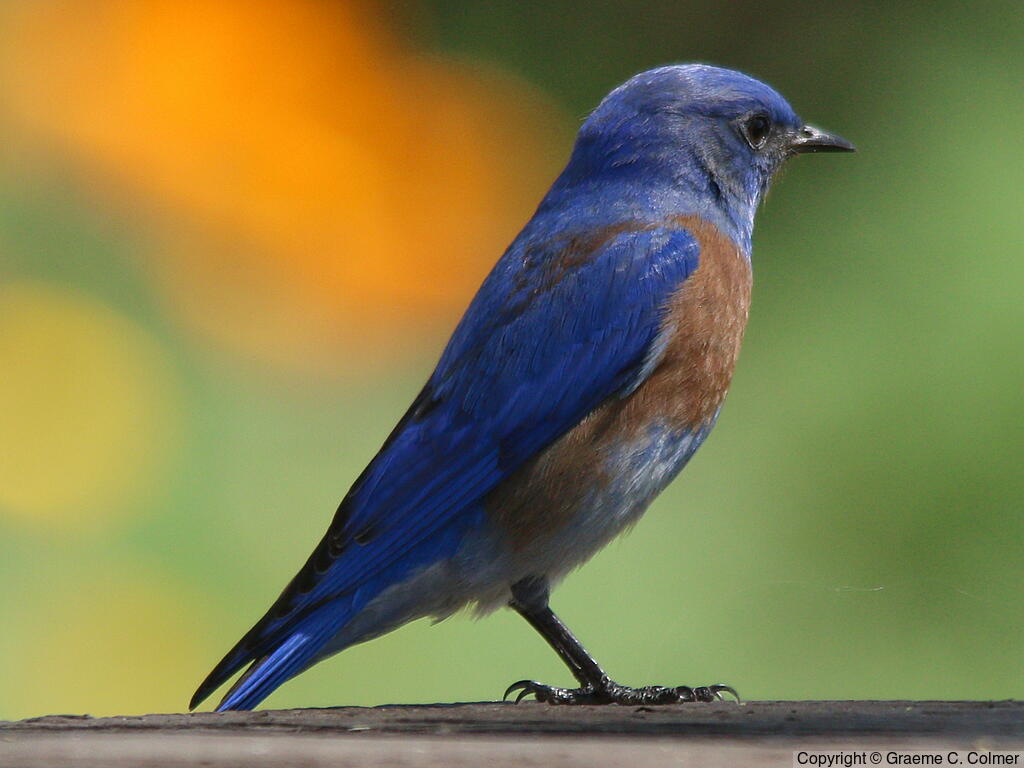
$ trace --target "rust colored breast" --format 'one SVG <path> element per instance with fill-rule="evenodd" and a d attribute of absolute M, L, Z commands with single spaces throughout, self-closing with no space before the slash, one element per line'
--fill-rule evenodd
<path fill-rule="evenodd" d="M 668 224 L 688 230 L 700 244 L 699 266 L 668 301 L 662 330 L 663 354 L 650 375 L 628 398 L 612 397 L 501 484 L 485 501 L 493 521 L 505 532 L 514 550 L 521 551 L 568 525 L 589 493 L 610 484 L 615 467 L 611 459 L 617 447 L 634 442 L 655 424 L 685 433 L 710 427 L 728 391 L 748 316 L 752 283 L 751 266 L 738 247 L 715 227 L 696 217 L 679 217 Z"/>
<path fill-rule="evenodd" d="M 693 235 L 700 245 L 699 266 L 669 301 L 663 332 L 669 339 L 658 367 L 627 403 L 630 418 L 642 421 L 658 416 L 676 427 L 694 429 L 708 424 L 718 411 L 728 390 L 739 353 L 748 317 L 751 296 L 752 276 L 750 264 L 737 246 L 714 226 L 696 217 L 682 217 L 674 221 Z"/>

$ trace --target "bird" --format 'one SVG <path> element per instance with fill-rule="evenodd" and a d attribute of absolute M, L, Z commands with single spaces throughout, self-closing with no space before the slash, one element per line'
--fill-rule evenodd
<path fill-rule="evenodd" d="M 705 64 L 674 64 L 640 72 L 609 93 L 582 123 L 566 166 L 480 287 L 451 336 L 426 384 L 340 503 L 326 532 L 297 574 L 265 614 L 208 674 L 190 702 L 190 710 L 245 667 L 216 710 L 251 710 L 284 682 L 329 656 L 422 617 L 444 618 L 466 607 L 483 614 L 508 605 L 546 640 L 579 683 L 572 689 L 521 679 L 505 692 L 553 704 L 660 704 L 717 700 L 737 693 L 728 684 L 631 687 L 614 682 L 550 607 L 551 588 L 637 519 L 686 464 L 716 424 L 736 363 L 749 312 L 752 285 L 751 246 L 755 213 L 778 169 L 794 154 L 855 151 L 844 138 L 804 123 L 779 93 L 750 75 Z"/>

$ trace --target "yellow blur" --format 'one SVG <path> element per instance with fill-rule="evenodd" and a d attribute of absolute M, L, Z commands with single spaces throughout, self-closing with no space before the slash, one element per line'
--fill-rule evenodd
<path fill-rule="evenodd" d="M 73 529 L 117 516 L 124 504 L 152 484 L 167 481 L 166 466 L 179 449 L 182 413 L 174 372 L 158 343 L 126 318 L 101 303 L 70 292 L 30 282 L 15 282 L 0 286 L 0 478 L 0 517 L 16 517 L 27 523 L 46 522 Z"/>

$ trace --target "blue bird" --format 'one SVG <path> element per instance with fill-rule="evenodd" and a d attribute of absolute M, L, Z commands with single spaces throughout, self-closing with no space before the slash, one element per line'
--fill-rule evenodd
<path fill-rule="evenodd" d="M 574 690 L 523 680 L 506 691 L 552 703 L 661 703 L 714 700 L 732 689 L 725 685 L 632 688 L 614 683 L 548 606 L 550 588 L 635 521 L 688 461 L 715 425 L 731 379 L 746 324 L 751 291 L 751 237 L 755 212 L 779 166 L 794 153 L 853 151 L 848 141 L 804 124 L 775 90 L 745 74 L 704 65 L 674 65 L 640 73 L 610 93 L 583 123 L 567 165 L 528 222 L 489 274 L 454 332 L 426 385 L 341 503 L 322 541 L 269 610 L 199 685 L 190 709 L 248 664 L 217 710 L 250 710 L 288 679 L 349 646 L 371 639 L 423 616 L 443 618 L 470 604 L 483 614 L 506 604 L 523 616 L 556 651 L 580 684 Z"/>

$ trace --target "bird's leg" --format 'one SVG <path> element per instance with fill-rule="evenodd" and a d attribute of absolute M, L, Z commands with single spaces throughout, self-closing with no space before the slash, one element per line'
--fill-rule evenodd
<path fill-rule="evenodd" d="M 692 688 L 688 686 L 650 686 L 635 688 L 621 685 L 613 681 L 548 605 L 549 588 L 545 578 L 527 578 L 513 585 L 510 606 L 535 628 L 556 652 L 579 682 L 581 687 L 573 689 L 555 687 L 528 680 L 517 681 L 505 691 L 505 698 L 518 690 L 517 702 L 530 695 L 541 701 L 553 704 L 604 704 L 613 703 L 627 705 L 669 704 L 681 702 L 708 702 L 722 700 L 722 694 L 727 693 L 739 699 L 735 690 L 729 686 L 720 684 Z"/>

